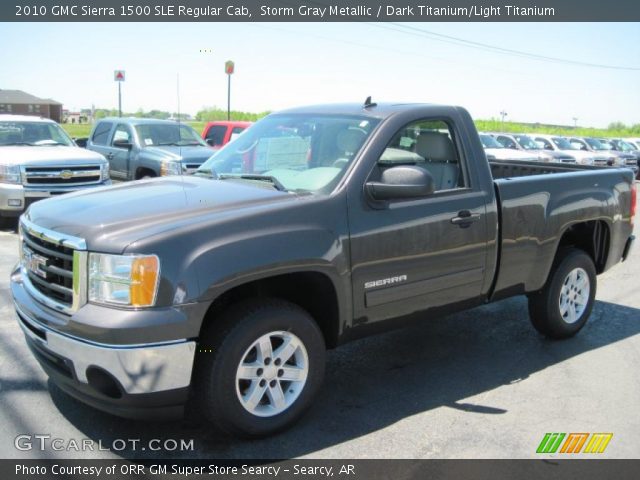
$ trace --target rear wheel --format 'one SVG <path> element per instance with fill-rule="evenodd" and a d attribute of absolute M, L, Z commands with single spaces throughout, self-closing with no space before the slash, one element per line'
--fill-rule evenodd
<path fill-rule="evenodd" d="M 238 436 L 264 436 L 288 427 L 297 420 L 311 403 L 319 389 L 324 375 L 325 347 L 323 337 L 317 325 L 308 313 L 296 305 L 277 300 L 247 302 L 230 308 L 225 314 L 203 333 L 199 349 L 194 380 L 195 399 L 202 414 L 223 431 Z"/>
<path fill-rule="evenodd" d="M 584 325 L 590 315 L 594 303 L 597 283 L 595 266 L 590 256 L 580 249 L 567 249 L 560 254 L 553 267 L 546 284 L 541 291 L 529 296 L 529 313 L 533 326 L 541 333 L 552 338 L 565 338 L 575 335 Z"/>

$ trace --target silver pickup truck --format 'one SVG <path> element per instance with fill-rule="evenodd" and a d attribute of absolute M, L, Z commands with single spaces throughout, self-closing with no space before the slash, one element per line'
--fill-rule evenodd
<path fill-rule="evenodd" d="M 111 184 L 109 177 L 109 164 L 102 155 L 77 147 L 71 139 L 58 124 L 51 120 L 32 116 L 0 115 L 0 225 L 9 217 L 16 217 L 23 213 L 30 204 L 41 199 L 81 189 Z"/>

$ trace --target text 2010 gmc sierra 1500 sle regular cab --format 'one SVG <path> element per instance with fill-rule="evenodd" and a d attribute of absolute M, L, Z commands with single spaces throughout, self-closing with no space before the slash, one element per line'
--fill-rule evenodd
<path fill-rule="evenodd" d="M 195 175 L 142 181 L 35 203 L 20 220 L 21 262 L 13 272 L 10 283 L 18 319 L 31 349 L 51 378 L 66 392 L 86 403 L 118 415 L 148 418 L 181 414 L 187 402 L 221 430 L 237 435 L 262 436 L 294 423 L 317 394 L 324 374 L 325 349 L 413 317 L 420 321 L 514 295 L 528 295 L 530 320 L 539 332 L 554 339 L 572 336 L 582 328 L 591 312 L 596 291 L 596 276 L 626 258 L 633 241 L 632 228 L 636 192 L 631 169 L 488 161 L 470 116 L 463 108 L 429 105 L 366 104 L 321 106 L 283 111 L 261 120 L 203 164 Z"/>

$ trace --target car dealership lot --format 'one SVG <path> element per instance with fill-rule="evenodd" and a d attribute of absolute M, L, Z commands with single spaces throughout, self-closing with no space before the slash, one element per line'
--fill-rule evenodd
<path fill-rule="evenodd" d="M 529 324 L 525 298 L 515 298 L 455 315 L 348 344 L 329 353 L 324 386 L 310 413 L 294 428 L 275 437 L 250 442 L 224 439 L 193 418 L 171 423 L 146 423 L 114 418 L 75 401 L 50 383 L 29 351 L 14 317 L 8 286 L 9 272 L 17 260 L 17 235 L 9 229 L 0 231 L 0 423 L 4 426 L 0 442 L 4 458 L 100 458 L 129 457 L 283 458 L 305 456 L 315 458 L 497 458 L 532 457 L 545 432 L 613 432 L 614 436 L 605 453 L 604 458 L 637 458 L 640 441 L 640 334 L 640 251 L 637 246 L 627 261 L 599 277 L 598 303 L 586 328 L 574 338 L 563 341 L 544 340 Z M 51 435 L 60 451 L 53 449 L 49 441 L 44 452 L 39 451 L 39 440 L 31 436 L 32 451 L 14 448 L 15 437 L 22 435 Z M 193 450 L 172 450 L 171 440 L 193 440 Z M 76 451 L 85 439 L 94 440 L 93 451 Z M 169 449 L 150 450 L 164 444 Z"/>

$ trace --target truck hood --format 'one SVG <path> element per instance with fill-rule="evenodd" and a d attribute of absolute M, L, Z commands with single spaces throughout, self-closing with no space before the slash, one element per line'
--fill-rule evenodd
<path fill-rule="evenodd" d="M 158 178 L 126 183 L 115 186 L 85 190 L 37 202 L 28 209 L 27 218 L 36 225 L 61 233 L 85 239 L 89 250 L 120 253 L 133 242 L 170 230 L 176 230 L 195 223 L 202 224 L 238 216 L 255 213 L 272 205 L 295 200 L 297 195 L 272 189 L 270 185 L 256 186 L 229 180 L 224 181 L 192 176 Z"/>
<path fill-rule="evenodd" d="M 180 161 L 187 163 L 202 163 L 212 156 L 214 152 L 207 146 L 185 146 L 181 147 L 177 146 L 150 146 L 152 147 L 147 147 L 143 150 L 146 154 L 150 154 L 155 157 L 165 160 Z"/>
<path fill-rule="evenodd" d="M 98 153 L 77 147 L 57 146 L 4 146 L 0 148 L 0 163 L 6 164 L 43 165 L 51 164 L 52 165 L 64 165 L 95 164 L 106 163 L 105 158 Z"/>
<path fill-rule="evenodd" d="M 538 156 L 534 153 L 530 153 L 508 148 L 484 148 L 487 155 L 492 157 L 497 160 L 513 160 L 534 161 L 538 161 Z"/>

